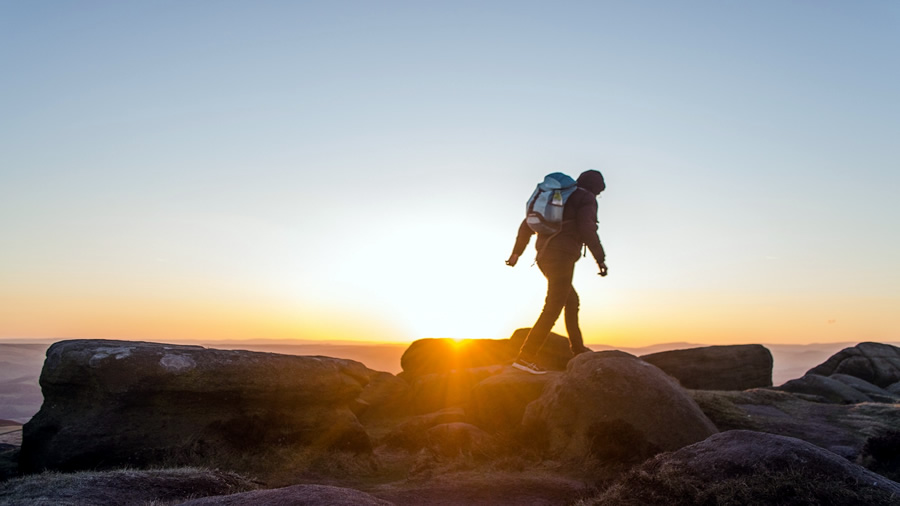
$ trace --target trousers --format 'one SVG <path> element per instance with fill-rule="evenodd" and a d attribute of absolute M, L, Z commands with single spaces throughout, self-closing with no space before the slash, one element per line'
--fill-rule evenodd
<path fill-rule="evenodd" d="M 520 356 L 527 360 L 533 360 L 542 347 L 563 310 L 565 310 L 565 324 L 571 348 L 576 350 L 584 347 L 582 334 L 578 323 L 579 301 L 578 295 L 572 284 L 575 264 L 578 258 L 571 259 L 565 257 L 548 255 L 544 258 L 539 258 L 537 262 L 539 268 L 547 280 L 547 293 L 541 314 L 531 329 L 520 350 Z"/>

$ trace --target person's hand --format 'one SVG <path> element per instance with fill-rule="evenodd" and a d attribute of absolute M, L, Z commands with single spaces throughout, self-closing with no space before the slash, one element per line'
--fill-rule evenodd
<path fill-rule="evenodd" d="M 608 273 L 608 269 L 605 263 L 606 262 L 602 262 L 598 264 L 599 269 L 599 273 L 598 273 L 601 277 L 605 277 Z"/>
<path fill-rule="evenodd" d="M 518 254 L 512 253 L 507 261 L 506 260 L 506 265 L 513 267 L 515 266 L 518 260 L 519 256 Z"/>

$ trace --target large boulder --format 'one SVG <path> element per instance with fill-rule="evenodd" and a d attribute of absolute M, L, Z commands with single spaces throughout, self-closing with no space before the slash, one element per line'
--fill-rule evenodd
<path fill-rule="evenodd" d="M 261 504 L 283 506 L 390 506 L 392 503 L 354 489 L 333 486 L 307 484 L 309 485 L 297 485 L 275 489 L 250 491 L 223 496 L 202 498 L 184 502 L 179 506 L 241 506 L 253 504 Z"/>
<path fill-rule="evenodd" d="M 556 378 L 544 388 L 542 395 L 527 407 L 523 420 L 525 432 L 535 444 L 543 442 L 551 454 L 566 458 L 583 458 L 590 455 L 612 462 L 623 463 L 638 462 L 659 452 L 674 450 L 701 440 L 718 431 L 684 389 L 674 380 L 658 368 L 627 353 L 611 351 L 581 354 L 571 361 L 565 373 Z"/>
<path fill-rule="evenodd" d="M 884 388 L 900 381 L 900 348 L 886 344 L 870 342 L 863 342 L 856 346 L 844 349 L 831 357 L 823 363 L 809 370 L 807 374 L 816 374 L 827 376 L 839 373 L 857 377 L 880 387 Z"/>
<path fill-rule="evenodd" d="M 802 377 L 789 381 L 776 389 L 787 392 L 815 396 L 826 402 L 849 404 L 864 402 L 872 402 L 870 397 L 849 385 L 836 379 L 815 374 L 808 373 Z"/>
<path fill-rule="evenodd" d="M 758 432 L 738 430 L 717 434 L 701 442 L 670 453 L 660 455 L 627 474 L 598 497 L 585 503 L 592 505 L 641 506 L 653 505 L 682 506 L 702 504 L 766 504 L 867 506 L 896 505 L 900 497 L 900 485 L 819 447 L 797 439 Z"/>
<path fill-rule="evenodd" d="M 251 462 L 255 456 L 267 460 L 266 452 L 274 449 L 343 450 L 361 453 L 372 452 L 369 438 L 348 405 L 358 397 L 371 372 L 358 362 L 324 357 L 307 357 L 138 342 L 97 340 L 60 341 L 49 348 L 41 379 L 44 401 L 40 411 L 24 427 L 20 464 L 22 471 L 99 469 L 122 466 L 142 467 L 166 464 L 226 465 L 229 457 Z"/>
<path fill-rule="evenodd" d="M 461 340 L 445 338 L 430 338 L 414 341 L 401 356 L 401 365 L 404 377 L 412 378 L 429 374 L 444 374 L 452 371 L 508 364 L 514 359 L 522 345 L 530 329 L 524 328 L 516 330 L 509 339 L 469 339 Z M 552 332 L 538 354 L 537 361 L 543 366 L 551 369 L 564 370 L 567 363 L 572 357 L 567 338 Z"/>
<path fill-rule="evenodd" d="M 667 351 L 641 356 L 641 359 L 656 366 L 677 379 L 685 388 L 708 390 L 744 390 L 752 388 L 772 386 L 773 357 L 770 351 L 762 345 L 744 345 L 713 346 L 689 349 Z"/>

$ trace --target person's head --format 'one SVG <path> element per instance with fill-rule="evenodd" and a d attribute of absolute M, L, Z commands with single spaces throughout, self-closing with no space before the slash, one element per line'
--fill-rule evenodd
<path fill-rule="evenodd" d="M 589 191 L 595 195 L 599 195 L 606 187 L 603 176 L 598 170 L 589 170 L 584 172 L 578 177 L 577 182 L 578 186 L 583 188 Z"/>

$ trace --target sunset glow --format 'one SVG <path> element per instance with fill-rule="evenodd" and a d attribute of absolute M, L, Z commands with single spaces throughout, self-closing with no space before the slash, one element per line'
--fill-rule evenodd
<path fill-rule="evenodd" d="M 586 344 L 640 346 L 658 343 L 795 343 L 900 340 L 900 207 L 897 139 L 900 135 L 900 8 L 891 3 L 846 3 L 650 4 L 581 2 L 520 5 L 512 2 L 424 4 L 351 2 L 247 3 L 182 2 L 58 3 L 7 2 L 0 9 L 0 176 L 0 339 L 113 338 L 170 341 L 277 339 L 331 341 L 408 342 L 424 337 L 503 338 L 535 322 L 544 300 L 545 280 L 533 264 L 533 242 L 516 268 L 504 266 L 533 186 L 548 172 L 601 169 L 609 187 L 599 200 L 599 234 L 608 254 L 609 276 L 600 278 L 590 256 L 578 262 L 575 278 Z"/>

